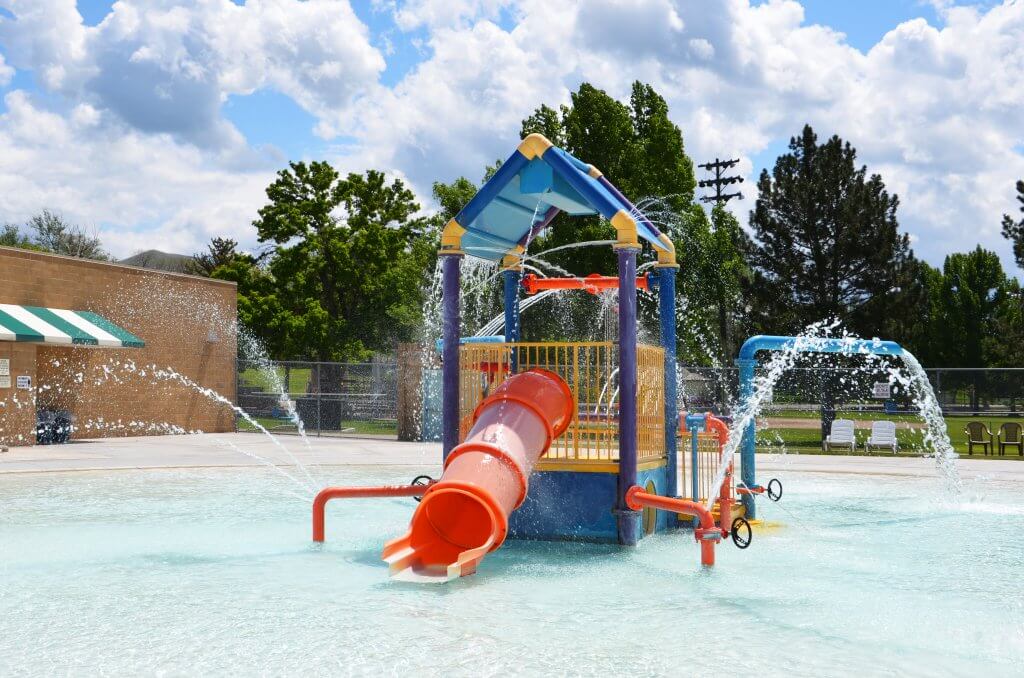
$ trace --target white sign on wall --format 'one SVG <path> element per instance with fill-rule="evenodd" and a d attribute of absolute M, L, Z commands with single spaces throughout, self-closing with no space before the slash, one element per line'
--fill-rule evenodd
<path fill-rule="evenodd" d="M 32 385 L 32 377 L 29 375 L 19 375 L 16 379 L 16 384 L 18 389 L 31 389 Z"/>
<path fill-rule="evenodd" d="M 10 376 L 10 358 L 4 358 L 0 360 L 0 376 Z"/>
<path fill-rule="evenodd" d="M 7 389 L 11 388 L 11 380 L 9 375 L 0 376 L 0 389 Z"/>
<path fill-rule="evenodd" d="M 891 384 L 888 382 L 875 382 L 873 385 L 873 398 L 878 399 L 887 399 L 891 398 Z"/>

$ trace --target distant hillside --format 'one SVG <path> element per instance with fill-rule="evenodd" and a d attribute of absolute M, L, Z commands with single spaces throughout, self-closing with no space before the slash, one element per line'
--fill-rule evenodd
<path fill-rule="evenodd" d="M 192 273 L 191 267 L 193 259 L 191 256 L 164 252 L 156 250 L 147 250 L 122 260 L 117 263 L 150 269 L 178 273 Z"/>

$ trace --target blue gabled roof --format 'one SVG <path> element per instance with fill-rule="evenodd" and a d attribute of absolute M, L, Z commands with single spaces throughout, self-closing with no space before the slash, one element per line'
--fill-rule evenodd
<path fill-rule="evenodd" d="M 622 211 L 636 222 L 637 236 L 649 242 L 658 250 L 669 251 L 659 230 L 595 168 L 579 160 L 561 148 L 554 146 L 541 135 L 529 135 L 454 219 L 466 231 L 462 236 L 461 247 L 467 254 L 495 262 L 529 240 L 531 232 L 540 232 L 560 211 L 573 216 L 599 215 L 610 220 Z"/>

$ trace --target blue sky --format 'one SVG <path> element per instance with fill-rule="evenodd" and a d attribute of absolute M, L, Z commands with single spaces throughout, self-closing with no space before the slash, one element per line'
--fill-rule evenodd
<path fill-rule="evenodd" d="M 75 8 L 60 0 L 0 0 L 0 221 L 18 222 L 45 206 L 96 228 L 118 256 L 149 247 L 192 252 L 214 235 L 228 235 L 255 246 L 251 223 L 270 177 L 289 159 L 327 159 L 346 172 L 378 167 L 408 182 L 430 210 L 430 184 L 464 175 L 477 179 L 483 166 L 514 148 L 520 120 L 539 104 L 562 104 L 581 81 L 589 81 L 624 100 L 633 79 L 650 82 L 667 100 L 695 161 L 740 156 L 746 200 L 730 204 L 743 223 L 755 197 L 754 181 L 808 121 L 822 137 L 837 133 L 857 146 L 860 158 L 901 197 L 900 219 L 919 254 L 932 263 L 980 243 L 999 252 L 1009 268 L 1013 259 L 998 232 L 1001 213 L 1013 209 L 1013 182 L 1024 175 L 1024 76 L 1015 64 L 1024 63 L 1024 0 L 956 4 L 945 0 L 763 0 L 559 0 L 262 0 L 258 1 L 80 0 Z"/>

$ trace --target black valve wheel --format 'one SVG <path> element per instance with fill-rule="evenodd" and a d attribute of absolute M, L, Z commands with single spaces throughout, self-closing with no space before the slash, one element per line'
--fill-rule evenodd
<path fill-rule="evenodd" d="M 731 526 L 730 535 L 733 542 L 738 549 L 745 549 L 749 547 L 752 541 L 752 529 L 748 521 L 743 517 L 736 517 L 733 521 Z"/>
<path fill-rule="evenodd" d="M 766 493 L 769 499 L 775 502 L 779 501 L 783 495 L 783 490 L 781 482 L 777 479 L 773 478 L 769 482 L 766 489 Z"/>
<path fill-rule="evenodd" d="M 416 477 L 412 480 L 411 485 L 429 486 L 435 480 L 428 475 L 421 475 Z M 416 496 L 413 498 L 418 502 L 420 502 L 422 498 L 422 495 Z"/>

